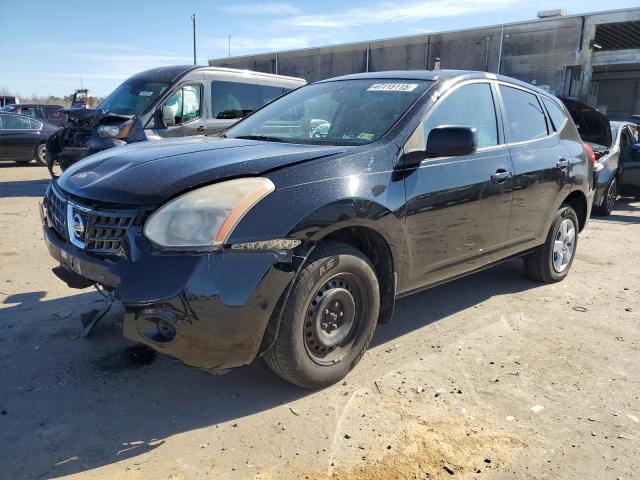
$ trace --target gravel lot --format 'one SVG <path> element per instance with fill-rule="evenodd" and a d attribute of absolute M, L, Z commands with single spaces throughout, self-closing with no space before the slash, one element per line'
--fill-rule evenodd
<path fill-rule="evenodd" d="M 581 237 L 571 275 L 562 283 L 543 287 L 524 278 L 518 260 L 399 301 L 393 323 L 379 327 L 371 349 L 345 382 L 313 394 L 290 386 L 269 372 L 262 361 L 217 377 L 135 349 L 121 338 L 118 310 L 99 325 L 88 340 L 79 338 L 80 314 L 94 308 L 101 297 L 92 290 L 70 290 L 50 272 L 54 264 L 42 242 L 37 203 L 47 184 L 45 168 L 15 166 L 9 162 L 0 165 L 0 476 L 1 480 L 66 477 L 112 479 L 330 479 L 477 478 L 640 479 L 640 201 L 621 201 L 612 217 L 593 219 Z"/>

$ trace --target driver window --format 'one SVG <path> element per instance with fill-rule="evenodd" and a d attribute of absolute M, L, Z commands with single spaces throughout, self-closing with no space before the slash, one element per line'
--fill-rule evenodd
<path fill-rule="evenodd" d="M 164 105 L 170 108 L 174 117 L 176 125 L 188 122 L 200 117 L 201 107 L 201 89 L 199 85 L 186 85 L 172 94 L 165 102 Z"/>
<path fill-rule="evenodd" d="M 497 122 L 496 115 L 490 83 L 476 83 L 460 87 L 447 96 L 432 109 L 430 115 L 423 123 L 424 140 L 428 139 L 429 132 L 435 127 L 447 125 L 467 126 L 476 128 L 478 137 L 478 149 L 498 145 Z"/>

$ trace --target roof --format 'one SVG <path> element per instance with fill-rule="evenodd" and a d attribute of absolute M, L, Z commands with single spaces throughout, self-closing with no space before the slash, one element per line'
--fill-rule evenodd
<path fill-rule="evenodd" d="M 489 79 L 498 80 L 514 84 L 537 92 L 549 96 L 553 96 L 552 94 L 533 85 L 511 77 L 482 71 L 462 70 L 453 70 L 443 69 L 441 70 L 405 70 L 383 71 L 351 74 L 322 80 L 315 83 L 359 79 L 392 79 L 415 80 L 446 81 L 455 79 L 459 81 L 475 79 Z"/>
<path fill-rule="evenodd" d="M 159 67 L 143 71 L 134 75 L 129 79 L 148 79 L 151 77 L 156 81 L 167 83 L 171 83 L 190 72 L 198 70 L 217 72 L 242 73 L 249 73 L 265 77 L 286 79 L 295 80 L 305 80 L 299 78 L 293 77 L 239 69 L 224 67 L 197 65 L 178 65 L 172 66 Z"/>

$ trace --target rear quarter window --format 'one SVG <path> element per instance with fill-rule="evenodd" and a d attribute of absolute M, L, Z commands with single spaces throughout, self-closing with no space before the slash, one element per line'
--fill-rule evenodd
<path fill-rule="evenodd" d="M 514 143 L 534 140 L 548 136 L 548 131 L 545 115 L 536 95 L 520 89 L 511 87 L 504 85 L 499 85 L 500 90 L 504 104 L 508 141 Z"/>
<path fill-rule="evenodd" d="M 543 97 L 543 102 L 551 119 L 551 120 L 556 131 L 559 131 L 563 126 L 567 118 L 563 111 L 557 103 L 549 99 Z"/>

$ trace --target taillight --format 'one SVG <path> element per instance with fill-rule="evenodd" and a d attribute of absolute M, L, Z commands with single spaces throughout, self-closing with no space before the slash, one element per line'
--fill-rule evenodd
<path fill-rule="evenodd" d="M 595 168 L 596 162 L 596 158 L 595 154 L 593 150 L 587 143 L 583 144 L 585 150 L 592 163 L 592 167 L 593 165 Z"/>

